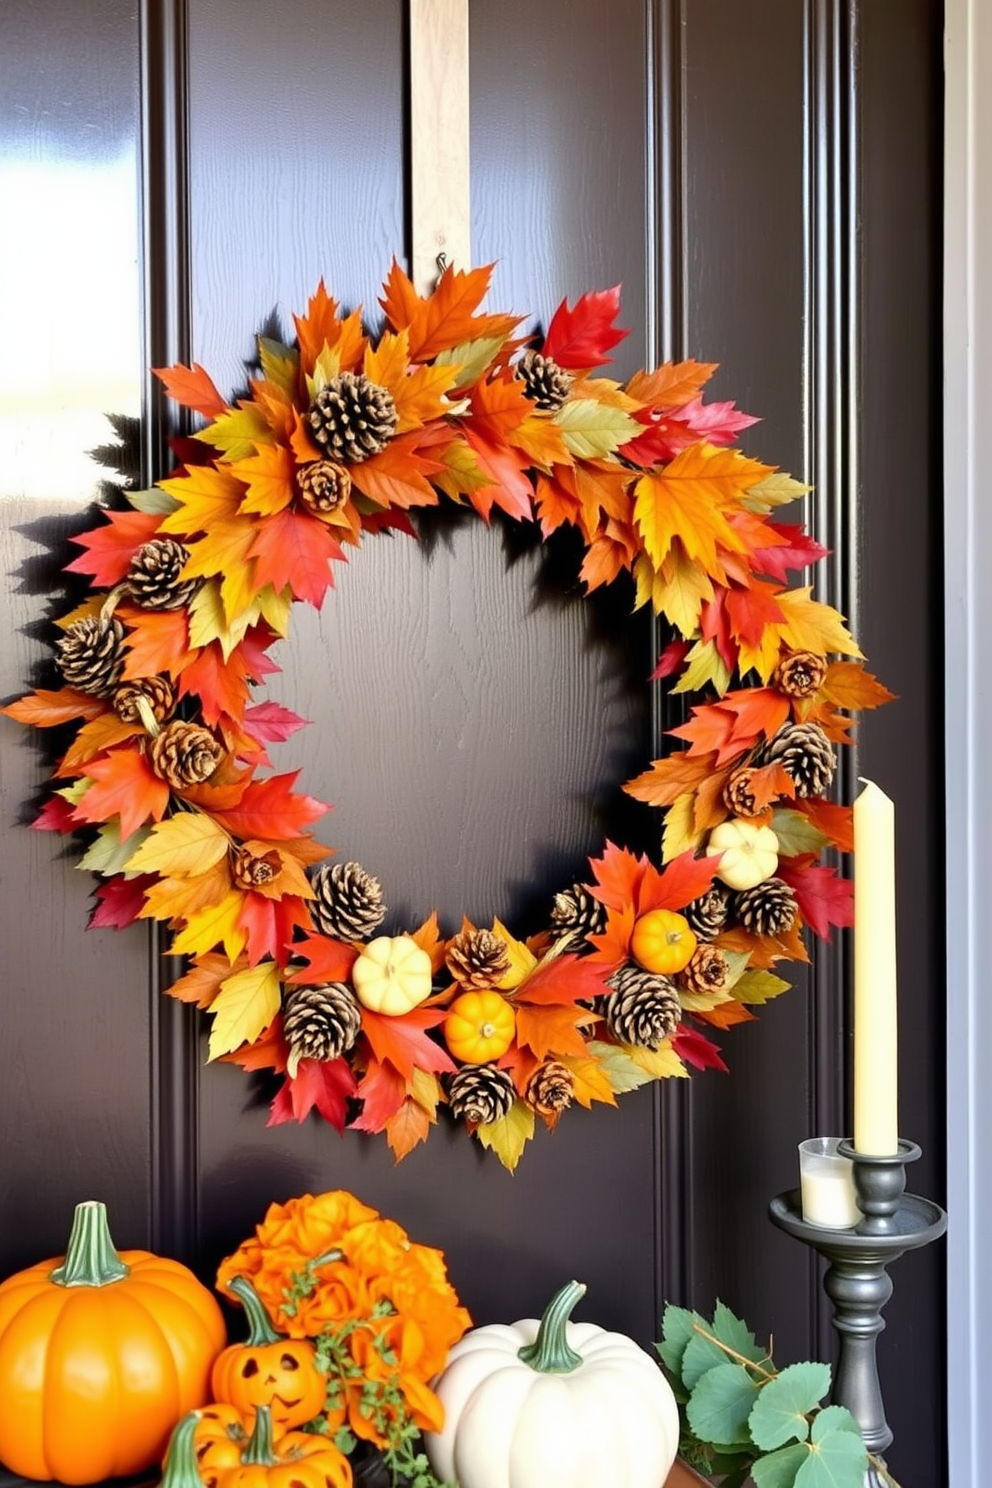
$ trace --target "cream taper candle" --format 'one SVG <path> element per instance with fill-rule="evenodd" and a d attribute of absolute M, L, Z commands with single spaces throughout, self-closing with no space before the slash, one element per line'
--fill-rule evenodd
<path fill-rule="evenodd" d="M 894 804 L 874 783 L 867 781 L 854 804 L 854 1150 L 879 1157 L 898 1152 L 897 1071 L 897 983 L 896 968 Z"/>

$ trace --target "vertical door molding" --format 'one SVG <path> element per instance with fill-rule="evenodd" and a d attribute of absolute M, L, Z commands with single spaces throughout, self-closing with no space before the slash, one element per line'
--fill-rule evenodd
<path fill-rule="evenodd" d="M 145 369 L 188 361 L 191 336 L 187 114 L 188 73 L 186 0 L 140 0 L 140 43 L 141 47 L 143 352 Z M 192 1264 L 197 1248 L 198 1141 L 197 1136 L 198 1040 L 195 1009 L 166 996 L 166 989 L 181 972 L 181 962 L 167 954 L 167 931 L 156 925 L 151 932 L 149 991 L 151 1006 L 151 1141 L 150 1230 L 152 1247 Z M 169 468 L 168 437 L 179 429 L 159 381 L 146 369 L 142 403 L 142 479 L 147 487 Z"/>
<path fill-rule="evenodd" d="M 992 1086 L 982 1065 L 992 1052 L 992 1010 L 989 1003 L 985 933 L 992 910 L 992 861 L 987 844 L 992 808 L 987 743 L 992 722 L 992 593 L 987 576 L 992 557 L 992 518 L 988 498 L 988 472 L 992 458 L 992 282 L 987 271 L 992 242 L 992 16 L 985 0 L 947 0 L 945 15 L 945 258 L 944 297 L 945 409 L 945 630 L 946 780 L 955 784 L 946 796 L 947 987 L 948 1381 L 950 1488 L 968 1488 L 984 1479 L 983 1429 L 992 1393 L 992 1372 L 986 1342 L 992 1322 L 992 1283 L 987 1260 L 992 1224 L 992 1173 L 986 1149 L 992 1127 Z"/>
<path fill-rule="evenodd" d="M 686 24 L 684 9 L 686 0 L 649 0 L 646 18 L 647 57 L 646 248 L 646 351 L 650 366 L 684 358 L 686 333 L 685 128 L 683 93 Z M 665 1080 L 654 1085 L 654 1119 L 656 1263 L 656 1314 L 659 1318 L 666 1298 L 686 1300 L 690 1296 L 693 1210 L 690 1194 L 692 1163 L 691 1080 Z M 685 719 L 683 700 L 670 697 L 661 684 L 653 685 L 651 729 L 654 758 L 662 756 L 664 732 Z M 662 626 L 654 620 L 655 656 L 662 646 Z"/>

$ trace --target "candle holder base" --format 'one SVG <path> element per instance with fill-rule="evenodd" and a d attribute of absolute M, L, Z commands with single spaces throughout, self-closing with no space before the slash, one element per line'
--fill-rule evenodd
<path fill-rule="evenodd" d="M 775 1225 L 823 1255 L 829 1263 L 822 1283 L 833 1305 L 833 1324 L 839 1336 L 839 1354 L 833 1393 L 834 1402 L 847 1407 L 857 1421 L 868 1451 L 879 1457 L 894 1438 L 886 1420 L 877 1369 L 876 1341 L 885 1324 L 881 1314 L 894 1289 L 886 1268 L 902 1255 L 934 1241 L 946 1231 L 947 1215 L 938 1204 L 905 1192 L 905 1163 L 920 1156 L 917 1145 L 900 1141 L 898 1154 L 883 1158 L 858 1154 L 848 1142 L 842 1142 L 839 1150 L 854 1161 L 854 1183 L 864 1218 L 856 1228 L 832 1230 L 808 1224 L 803 1218 L 800 1189 L 784 1193 L 771 1200 L 769 1216 Z M 865 1480 L 865 1488 L 885 1488 L 885 1480 L 872 1465 Z"/>

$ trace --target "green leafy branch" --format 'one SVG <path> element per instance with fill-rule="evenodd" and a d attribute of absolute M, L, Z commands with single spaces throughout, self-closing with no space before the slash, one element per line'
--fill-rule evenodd
<path fill-rule="evenodd" d="M 757 1344 L 753 1331 L 719 1301 L 710 1322 L 691 1310 L 669 1305 L 664 1312 L 662 1341 L 656 1346 L 678 1401 L 682 1423 L 681 1455 L 707 1477 L 720 1477 L 723 1488 L 742 1488 L 749 1480 L 758 1488 L 862 1488 L 869 1462 L 889 1488 L 899 1488 L 880 1461 L 867 1453 L 857 1422 L 845 1407 L 821 1404 L 832 1387 L 830 1365 L 806 1361 L 778 1370 L 768 1350 Z"/>

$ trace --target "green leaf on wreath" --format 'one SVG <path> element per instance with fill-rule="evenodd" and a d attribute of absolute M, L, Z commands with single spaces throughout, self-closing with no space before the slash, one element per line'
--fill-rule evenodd
<path fill-rule="evenodd" d="M 868 1455 L 860 1432 L 847 1411 L 839 1407 L 829 1407 L 818 1413 L 813 1422 L 808 1457 L 796 1476 L 795 1488 L 862 1488 L 864 1477 L 868 1464 Z"/>
<path fill-rule="evenodd" d="M 788 990 L 793 984 L 769 971 L 758 969 L 750 969 L 742 976 L 734 988 L 734 999 L 746 1005 L 760 1005 Z"/>
<path fill-rule="evenodd" d="M 535 1126 L 534 1110 L 518 1099 L 507 1115 L 494 1122 L 482 1124 L 476 1130 L 476 1135 L 483 1146 L 491 1149 L 502 1163 L 510 1172 L 514 1171 L 527 1141 L 533 1137 Z"/>
<path fill-rule="evenodd" d="M 809 1460 L 810 1452 L 806 1444 L 791 1444 L 766 1456 L 758 1457 L 751 1468 L 751 1476 L 757 1488 L 794 1488 L 798 1473 Z"/>
<path fill-rule="evenodd" d="M 673 1375 L 681 1380 L 683 1359 L 688 1343 L 697 1336 L 696 1324 L 705 1325 L 701 1315 L 689 1309 L 667 1304 L 662 1321 L 662 1341 L 655 1346 L 663 1362 Z"/>
<path fill-rule="evenodd" d="M 773 811 L 772 820 L 772 828 L 778 841 L 778 849 L 781 856 L 794 856 L 809 852 L 819 852 L 831 840 L 811 822 L 803 813 L 788 809 Z"/>
<path fill-rule="evenodd" d="M 758 1385 L 743 1364 L 723 1363 L 708 1370 L 696 1385 L 686 1408 L 686 1416 L 693 1431 L 705 1440 L 724 1447 L 749 1444 L 748 1420 L 758 1392 Z"/>
<path fill-rule="evenodd" d="M 727 1349 L 752 1362 L 764 1366 L 769 1362 L 765 1351 L 756 1344 L 754 1335 L 747 1325 L 722 1303 L 718 1301 L 711 1323 L 701 1325 L 711 1337 L 707 1337 L 697 1329 L 694 1337 L 687 1345 L 681 1367 L 682 1377 L 687 1387 L 692 1388 L 710 1368 L 727 1362 Z"/>
<path fill-rule="evenodd" d="M 613 453 L 622 445 L 631 441 L 643 432 L 643 427 L 624 410 L 593 399 L 580 399 L 567 401 L 556 415 L 556 421 L 561 429 L 565 445 L 571 454 L 587 459 L 601 458 Z"/>
<path fill-rule="evenodd" d="M 830 1388 L 831 1372 L 827 1363 L 805 1362 L 789 1366 L 763 1388 L 751 1414 L 750 1428 L 755 1442 L 763 1451 L 771 1451 L 791 1440 L 804 1441 L 809 1437 L 808 1414 L 815 1409 Z"/>
<path fill-rule="evenodd" d="M 148 515 L 167 515 L 180 509 L 181 504 L 178 499 L 156 487 L 145 490 L 124 492 L 126 499 L 132 508 Z"/>
<path fill-rule="evenodd" d="M 113 876 L 123 871 L 126 878 L 134 875 L 125 872 L 128 861 L 150 834 L 151 828 L 147 825 L 139 828 L 125 839 L 121 839 L 119 818 L 115 817 L 100 827 L 96 838 L 77 865 L 79 869 L 87 870 L 107 876 Z"/>
<path fill-rule="evenodd" d="M 441 351 L 434 359 L 434 365 L 458 367 L 459 371 L 455 388 L 467 387 L 478 380 L 488 368 L 505 343 L 507 337 L 488 337 L 466 342 Z"/>
<path fill-rule="evenodd" d="M 640 1066 L 623 1049 L 595 1040 L 590 1040 L 587 1047 L 590 1055 L 595 1058 L 601 1071 L 608 1079 L 611 1089 L 616 1093 L 626 1093 L 652 1081 L 653 1077 Z"/>

